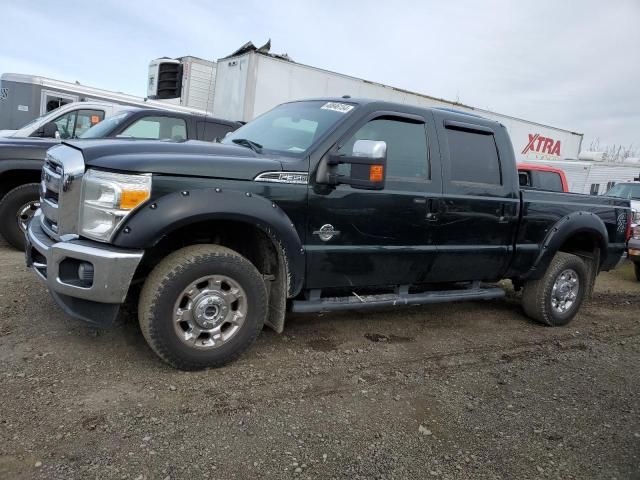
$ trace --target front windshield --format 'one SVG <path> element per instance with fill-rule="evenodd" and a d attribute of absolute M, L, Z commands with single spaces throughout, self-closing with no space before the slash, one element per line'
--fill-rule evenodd
<path fill-rule="evenodd" d="M 640 200 L 640 184 L 632 183 L 619 183 L 614 186 L 605 194 L 606 196 L 617 197 L 627 199 Z"/>
<path fill-rule="evenodd" d="M 334 125 L 341 120 L 356 107 L 352 104 L 341 102 L 313 101 L 305 101 L 284 104 L 276 107 L 225 137 L 222 143 L 227 144 L 238 144 L 262 151 L 268 151 L 286 155 L 302 156 L 316 140 L 320 138 Z"/>
<path fill-rule="evenodd" d="M 124 122 L 131 112 L 126 112 L 110 117 L 104 120 L 90 128 L 78 137 L 81 139 L 89 139 L 104 138 L 114 131 L 118 126 Z"/>

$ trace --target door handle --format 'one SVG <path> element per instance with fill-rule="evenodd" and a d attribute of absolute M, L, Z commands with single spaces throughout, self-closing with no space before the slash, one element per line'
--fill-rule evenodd
<path fill-rule="evenodd" d="M 426 221 L 434 222 L 438 221 L 438 215 L 434 208 L 434 206 L 435 202 L 431 199 L 430 198 L 427 202 L 427 212 L 425 216 Z"/>
<path fill-rule="evenodd" d="M 510 217 L 506 215 L 506 209 L 504 204 L 502 204 L 501 207 L 497 212 L 499 216 L 498 221 L 498 223 L 503 224 L 509 223 L 509 221 Z"/>

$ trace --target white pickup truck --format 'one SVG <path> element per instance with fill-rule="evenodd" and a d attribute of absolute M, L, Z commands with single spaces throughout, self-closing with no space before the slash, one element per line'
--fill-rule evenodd
<path fill-rule="evenodd" d="M 74 102 L 62 106 L 43 115 L 33 120 L 18 130 L 0 130 L 0 137 L 15 137 L 58 138 L 67 139 L 76 138 L 97 123 L 130 107 L 126 105 L 102 102 Z"/>

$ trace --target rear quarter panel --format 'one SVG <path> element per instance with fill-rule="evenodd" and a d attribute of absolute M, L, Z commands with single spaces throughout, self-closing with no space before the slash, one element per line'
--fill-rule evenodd
<path fill-rule="evenodd" d="M 565 217 L 580 212 L 596 216 L 603 222 L 608 238 L 606 251 L 601 251 L 601 269 L 608 270 L 616 265 L 625 250 L 626 234 L 626 223 L 630 210 L 629 201 L 614 198 L 567 193 L 529 190 L 522 190 L 522 206 L 521 221 L 515 241 L 515 253 L 508 277 L 517 277 L 528 271 L 534 264 L 540 253 L 544 249 L 545 241 L 556 224 Z M 544 270 L 534 275 L 540 276 Z"/>

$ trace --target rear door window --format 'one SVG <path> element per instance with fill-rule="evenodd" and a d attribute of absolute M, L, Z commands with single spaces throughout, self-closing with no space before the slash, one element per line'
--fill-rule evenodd
<path fill-rule="evenodd" d="M 85 132 L 95 125 L 99 123 L 103 120 L 105 116 L 105 112 L 101 110 L 80 110 L 76 119 L 74 133 L 73 138 L 78 138 Z"/>
<path fill-rule="evenodd" d="M 500 162 L 496 145 L 493 134 L 447 127 L 446 132 L 450 157 L 451 181 L 455 182 L 474 183 L 489 185 L 502 185 Z"/>
<path fill-rule="evenodd" d="M 539 189 L 560 192 L 564 191 L 563 190 L 562 183 L 560 175 L 556 172 L 536 171 L 537 182 L 534 183 L 534 186 Z"/>

